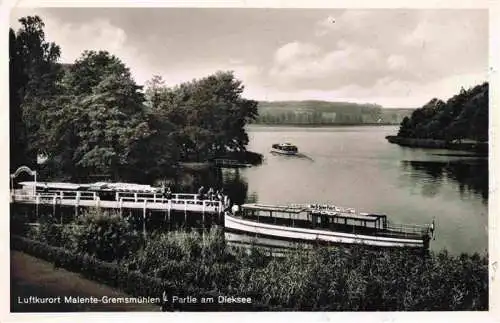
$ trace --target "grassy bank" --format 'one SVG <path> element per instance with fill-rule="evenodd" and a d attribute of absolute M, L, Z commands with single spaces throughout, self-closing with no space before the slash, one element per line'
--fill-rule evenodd
<path fill-rule="evenodd" d="M 488 310 L 488 269 L 486 256 L 463 254 L 459 256 L 451 256 L 445 251 L 423 255 L 404 250 L 367 250 L 358 247 L 346 248 L 318 248 L 310 252 L 296 251 L 281 259 L 268 257 L 256 249 L 249 252 L 227 246 L 221 229 L 214 228 L 207 232 L 181 232 L 155 233 L 144 239 L 136 232 L 130 231 L 126 220 L 113 216 L 106 217 L 89 215 L 75 226 L 55 227 L 49 223 L 41 225 L 38 230 L 27 232 L 26 236 L 45 245 L 52 244 L 64 258 L 88 257 L 106 270 L 93 270 L 91 261 L 83 266 L 75 259 L 71 269 L 91 271 L 93 279 L 111 280 L 110 271 L 120 273 L 122 287 L 126 285 L 127 293 L 143 295 L 147 284 L 143 281 L 154 282 L 155 286 L 146 290 L 152 293 L 168 287 L 169 293 L 197 296 L 210 294 L 252 298 L 252 306 L 248 305 L 242 310 L 315 310 L 336 311 L 369 310 L 395 311 L 400 310 Z M 135 284 L 124 278 L 131 273 L 137 277 Z M 49 260 L 62 263 L 52 252 Z M 199 306 L 191 310 L 210 310 L 210 306 L 205 308 Z M 43 256 L 43 252 L 39 251 L 37 256 Z"/>
<path fill-rule="evenodd" d="M 472 151 L 482 153 L 488 153 L 488 142 L 449 142 L 449 141 L 433 139 L 409 138 L 397 136 L 386 136 L 386 139 L 391 143 L 397 144 L 403 146 L 417 148 L 442 149 L 456 150 L 467 151 Z"/>

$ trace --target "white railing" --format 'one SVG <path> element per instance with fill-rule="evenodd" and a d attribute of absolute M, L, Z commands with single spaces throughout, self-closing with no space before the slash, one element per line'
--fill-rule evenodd
<path fill-rule="evenodd" d="M 428 225 L 416 225 L 402 224 L 398 224 L 388 223 L 386 229 L 391 232 L 397 233 L 412 234 L 426 234 L 429 232 L 430 226 Z"/>
<path fill-rule="evenodd" d="M 13 190 L 11 193 L 12 202 L 33 202 L 37 204 L 44 203 L 48 203 L 52 204 L 57 202 L 66 201 L 75 201 L 70 205 L 80 205 L 80 201 L 95 201 L 96 205 L 103 203 L 114 203 L 122 207 L 124 202 L 130 202 L 144 204 L 155 203 L 166 204 L 170 207 L 183 205 L 184 209 L 188 210 L 188 206 L 193 205 L 200 206 L 202 211 L 223 211 L 223 202 L 219 200 L 198 199 L 198 194 L 173 193 L 171 195 L 169 200 L 164 195 L 155 193 L 143 193 L 121 192 L 115 192 L 115 201 L 107 201 L 101 200 L 96 192 L 82 191 L 66 191 L 44 192 L 37 192 L 36 195 L 25 190 Z"/>

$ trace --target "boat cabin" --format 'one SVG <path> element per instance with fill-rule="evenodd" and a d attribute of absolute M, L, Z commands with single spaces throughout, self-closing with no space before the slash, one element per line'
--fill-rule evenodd
<path fill-rule="evenodd" d="M 365 232 L 367 233 L 387 229 L 387 219 L 386 215 L 362 213 L 359 214 L 348 212 L 344 210 L 337 211 L 316 209 L 304 206 L 275 206 L 251 203 L 242 205 L 237 215 L 245 219 L 263 223 L 294 227 L 338 231 L 351 233 L 356 232 Z"/>
<path fill-rule="evenodd" d="M 274 149 L 283 151 L 287 152 L 296 153 L 298 152 L 298 148 L 296 146 L 289 143 L 284 143 L 282 144 L 273 144 L 272 147 Z"/>

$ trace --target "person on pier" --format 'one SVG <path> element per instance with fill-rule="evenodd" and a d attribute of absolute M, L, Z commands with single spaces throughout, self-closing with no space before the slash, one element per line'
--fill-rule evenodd
<path fill-rule="evenodd" d="M 168 200 L 170 200 L 172 197 L 172 192 L 170 186 L 167 186 L 167 189 L 166 189 L 164 197 Z"/>
<path fill-rule="evenodd" d="M 201 200 L 205 199 L 204 198 L 204 186 L 201 186 L 198 191 L 198 198 Z"/>
<path fill-rule="evenodd" d="M 210 187 L 207 193 L 207 195 L 209 200 L 213 200 L 214 198 L 214 191 L 212 187 Z"/>

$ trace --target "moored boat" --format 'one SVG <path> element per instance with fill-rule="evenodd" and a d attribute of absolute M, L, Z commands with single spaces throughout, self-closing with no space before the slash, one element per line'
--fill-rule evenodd
<path fill-rule="evenodd" d="M 287 155 L 295 155 L 298 153 L 298 149 L 296 146 L 289 143 L 284 143 L 280 144 L 273 144 L 271 148 L 271 152 Z"/>
<path fill-rule="evenodd" d="M 348 209 L 331 206 L 305 205 L 278 206 L 250 203 L 233 208 L 232 212 L 225 212 L 225 232 L 240 234 L 258 238 L 273 239 L 294 243 L 344 244 L 351 245 L 356 244 L 377 247 L 411 248 L 428 249 L 431 236 L 433 232 L 433 225 L 394 225 L 389 222 L 385 214 L 357 213 L 352 209 Z"/>

